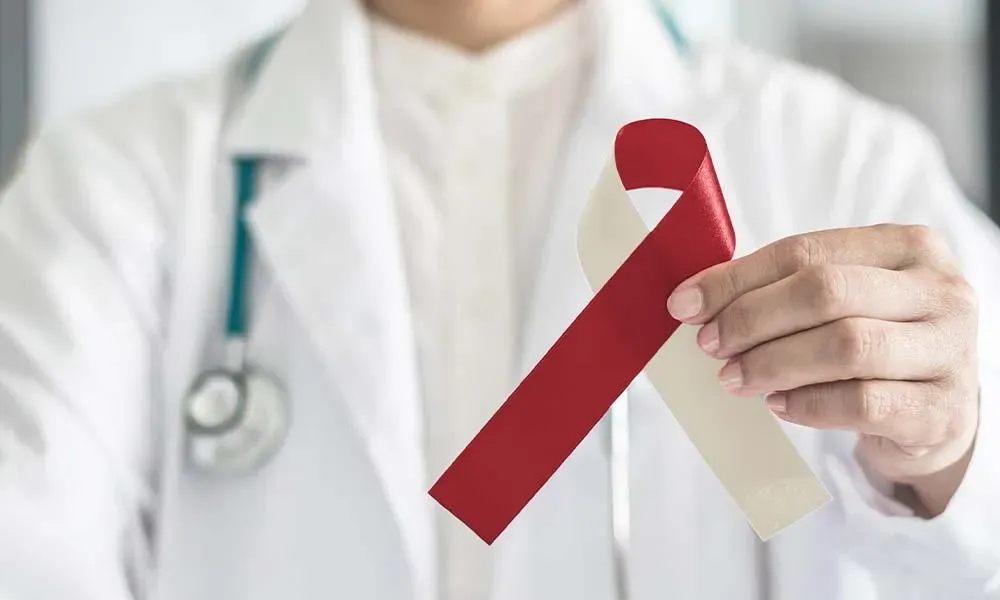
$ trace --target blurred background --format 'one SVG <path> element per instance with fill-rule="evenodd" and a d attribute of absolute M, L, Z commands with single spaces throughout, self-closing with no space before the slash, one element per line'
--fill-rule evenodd
<path fill-rule="evenodd" d="M 941 140 L 951 167 L 968 196 L 1000 219 L 1000 181 L 991 181 L 991 172 L 1000 175 L 1000 150 L 1000 101 L 990 101 L 993 77 L 1000 78 L 1000 53 L 995 48 L 1000 31 L 1000 13 L 986 0 L 667 0 L 689 37 L 697 39 L 732 39 L 831 71 L 864 92 L 907 109 L 928 125 Z M 40 123 L 62 118 L 86 106 L 106 101 L 129 88 L 172 74 L 186 72 L 206 65 L 235 46 L 294 14 L 304 0 L 0 0 L 0 180 L 8 173 L 26 135 Z"/>

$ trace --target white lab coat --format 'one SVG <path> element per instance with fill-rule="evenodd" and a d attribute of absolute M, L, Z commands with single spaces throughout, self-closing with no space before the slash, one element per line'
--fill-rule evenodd
<path fill-rule="evenodd" d="M 21 600 L 125 600 L 272 600 L 276 598 L 432 600 L 434 591 L 434 514 L 422 461 L 421 410 L 400 249 L 374 112 L 363 14 L 352 0 L 317 0 L 279 41 L 248 90 L 240 89 L 243 54 L 215 71 L 141 92 L 41 135 L 0 204 L 0 596 Z M 590 297 L 573 248 L 576 217 L 622 123 L 649 116 L 691 121 L 705 132 L 735 223 L 740 255 L 794 232 L 888 221 L 929 223 L 946 235 L 982 297 L 982 425 L 979 446 L 967 479 L 945 515 L 930 521 L 893 515 L 852 458 L 853 436 L 787 428 L 836 500 L 762 548 L 644 378 L 630 388 L 632 531 L 629 577 L 634 599 L 773 600 L 964 599 L 999 597 L 1000 333 L 1000 235 L 963 200 L 945 170 L 938 149 L 914 121 L 859 97 L 828 77 L 735 48 L 680 53 L 642 2 L 593 1 L 593 11 L 605 11 L 595 80 L 556 175 L 553 199 L 558 203 L 536 282 L 521 361 L 525 373 Z M 233 200 L 229 158 L 241 152 L 274 156 L 268 187 L 248 214 L 258 255 L 253 304 L 251 360 L 280 375 L 291 393 L 293 423 L 289 441 L 264 470 L 233 480 L 196 474 L 183 466 L 180 401 L 191 380 L 218 360 L 228 276 Z M 494 545 L 494 600 L 608 600 L 614 592 L 607 456 L 602 425 L 586 440 Z"/>

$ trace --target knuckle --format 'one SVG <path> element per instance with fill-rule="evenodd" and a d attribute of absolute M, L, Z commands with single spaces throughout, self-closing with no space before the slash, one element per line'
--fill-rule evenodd
<path fill-rule="evenodd" d="M 934 399 L 930 402 L 935 408 L 935 416 L 939 427 L 938 436 L 939 441 L 961 439 L 975 435 L 979 419 L 979 389 L 975 386 L 944 389 L 939 386 L 930 386 Z"/>
<path fill-rule="evenodd" d="M 786 276 L 810 266 L 821 263 L 822 251 L 819 241 L 808 235 L 799 235 L 787 238 L 775 246 L 775 260 L 782 275 Z"/>
<path fill-rule="evenodd" d="M 948 322 L 932 322 L 928 324 L 932 332 L 931 342 L 933 346 L 928 355 L 928 362 L 926 375 L 930 380 L 945 385 L 956 385 L 965 378 L 970 366 L 975 364 L 977 360 L 977 344 L 975 331 L 968 335 L 956 335 L 953 324 Z"/>
<path fill-rule="evenodd" d="M 753 311 L 742 302 L 738 301 L 722 312 L 718 320 L 719 330 L 719 337 L 720 345 L 726 346 L 736 341 L 748 338 L 754 329 L 754 318 Z"/>
<path fill-rule="evenodd" d="M 830 266 L 814 266 L 803 271 L 805 293 L 809 300 L 810 305 L 825 317 L 832 317 L 841 313 L 847 300 L 848 292 L 848 285 L 843 271 L 836 267 Z"/>
<path fill-rule="evenodd" d="M 931 410 L 925 419 L 924 430 L 919 440 L 913 440 L 913 443 L 920 442 L 932 444 L 940 444 L 952 439 L 958 439 L 962 434 L 961 421 L 952 417 L 947 409 L 936 408 Z"/>
<path fill-rule="evenodd" d="M 846 319 L 839 322 L 834 336 L 832 347 L 834 358 L 840 364 L 851 366 L 866 364 L 875 353 L 881 343 L 880 334 L 875 330 L 862 324 L 859 320 L 851 319 Z"/>
<path fill-rule="evenodd" d="M 742 276 L 738 268 L 724 268 L 712 273 L 701 281 L 699 285 L 700 290 L 703 295 L 703 313 L 722 315 L 720 311 L 731 304 L 735 298 L 739 297 Z"/>
<path fill-rule="evenodd" d="M 901 402 L 909 426 L 900 428 L 901 432 L 895 436 L 896 441 L 906 446 L 921 445 L 936 445 L 948 441 L 956 430 L 960 421 L 953 409 L 946 399 L 947 394 L 938 386 L 932 384 L 920 386 L 923 392 L 904 398 Z"/>
<path fill-rule="evenodd" d="M 971 371 L 973 374 L 970 378 L 975 380 L 979 358 L 978 337 L 976 329 L 976 323 L 972 322 L 970 328 L 970 333 L 959 338 L 955 367 L 956 375 L 960 376 Z"/>
<path fill-rule="evenodd" d="M 826 412 L 825 407 L 827 403 L 826 395 L 817 385 L 817 387 L 790 394 L 790 400 L 787 405 L 787 409 L 790 415 L 797 420 L 816 421 L 822 419 Z"/>
<path fill-rule="evenodd" d="M 731 300 L 739 295 L 741 289 L 743 288 L 742 275 L 739 269 L 724 269 L 724 276 L 719 284 L 719 289 L 718 300 L 727 299 Z"/>
<path fill-rule="evenodd" d="M 974 314 L 978 313 L 978 297 L 975 288 L 962 276 L 958 274 L 945 275 L 944 284 L 946 288 L 947 304 L 951 313 L 956 314 Z"/>
<path fill-rule="evenodd" d="M 872 424 L 885 424 L 892 416 L 894 402 L 891 393 L 884 384 L 870 381 L 857 382 L 854 401 L 850 403 L 854 410 L 854 416 L 861 421 Z"/>
<path fill-rule="evenodd" d="M 903 225 L 903 234 L 911 247 L 922 250 L 931 248 L 936 244 L 935 239 L 936 235 L 930 227 L 922 224 L 916 224 L 912 225 Z"/>
<path fill-rule="evenodd" d="M 965 278 L 957 274 L 941 275 L 941 284 L 943 291 L 939 293 L 939 303 L 936 307 L 936 317 L 928 321 L 934 339 L 938 341 L 938 354 L 947 353 L 951 366 L 956 369 L 975 360 L 977 354 L 979 305 L 975 289 Z M 948 375 L 947 371 L 939 375 Z"/>
<path fill-rule="evenodd" d="M 801 415 L 804 418 L 812 420 L 820 420 L 824 418 L 825 414 L 825 405 L 821 398 L 815 395 L 808 396 L 799 404 Z"/>
<path fill-rule="evenodd" d="M 944 256 L 949 255 L 948 247 L 942 236 L 929 226 L 920 224 L 903 226 L 903 230 L 904 236 L 910 248 L 919 255 Z"/>
<path fill-rule="evenodd" d="M 941 415 L 937 421 L 938 425 L 936 441 L 940 442 L 963 439 L 974 436 L 978 420 L 975 411 L 959 405 L 951 405 L 941 409 Z"/>
<path fill-rule="evenodd" d="M 749 351 L 745 353 L 740 361 L 741 365 L 744 384 L 751 386 L 768 386 L 780 376 L 782 371 L 781 365 L 760 348 Z"/>

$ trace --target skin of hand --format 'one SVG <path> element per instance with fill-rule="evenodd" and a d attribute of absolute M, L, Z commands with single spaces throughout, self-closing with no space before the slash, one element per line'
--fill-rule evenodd
<path fill-rule="evenodd" d="M 977 349 L 978 310 L 974 291 L 961 274 L 942 238 L 924 226 L 879 225 L 870 227 L 828 230 L 785 238 L 747 256 L 706 269 L 680 285 L 667 300 L 669 313 L 680 322 L 699 326 L 698 343 L 708 355 L 726 361 L 719 374 L 720 383 L 733 394 L 748 396 L 766 395 L 770 410 L 787 422 L 818 429 L 848 430 L 859 433 L 857 456 L 867 468 L 896 484 L 897 496 L 927 519 L 943 512 L 964 477 L 973 448 L 979 416 Z"/>

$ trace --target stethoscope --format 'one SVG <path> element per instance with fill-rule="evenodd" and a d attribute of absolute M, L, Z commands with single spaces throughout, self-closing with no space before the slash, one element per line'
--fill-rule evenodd
<path fill-rule="evenodd" d="M 247 305 L 252 255 L 251 240 L 245 221 L 246 210 L 255 197 L 262 159 L 245 157 L 234 160 L 235 200 L 232 264 L 225 332 L 225 353 L 220 365 L 201 374 L 193 384 L 184 404 L 184 414 L 189 462 L 196 468 L 209 473 L 236 475 L 249 473 L 260 467 L 276 454 L 287 437 L 290 421 L 290 405 L 283 387 L 277 379 L 250 364 L 247 355 Z M 628 409 L 625 403 L 616 401 L 608 417 L 607 437 L 611 486 L 611 519 L 614 544 L 614 575 L 618 600 L 625 600 L 629 597 L 627 564 L 630 532 L 629 449 Z M 659 1 L 652 0 L 659 21 L 681 54 L 688 54 L 688 44 L 671 12 Z M 246 81 L 253 81 L 263 60 L 275 41 L 273 37 L 261 45 L 248 63 Z"/>
<path fill-rule="evenodd" d="M 251 271 L 251 239 L 245 219 L 247 209 L 256 195 L 261 159 L 253 158 L 239 158 L 234 161 L 235 195 L 233 245 L 228 304 L 226 318 L 223 359 L 218 367 L 203 372 L 194 383 L 186 399 L 184 410 L 189 462 L 202 471 L 221 474 L 237 475 L 254 471 L 276 454 L 287 436 L 291 410 L 283 387 L 276 378 L 249 364 L 247 353 L 248 314 L 247 305 Z"/>

